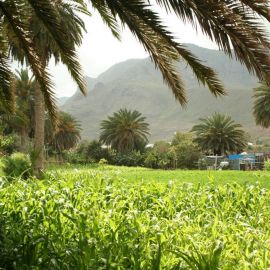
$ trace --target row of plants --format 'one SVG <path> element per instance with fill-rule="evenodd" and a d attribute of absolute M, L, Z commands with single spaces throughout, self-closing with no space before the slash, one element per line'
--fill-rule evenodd
<path fill-rule="evenodd" d="M 192 134 L 176 133 L 171 143 L 163 141 L 159 141 L 154 144 L 153 147 L 141 147 L 130 151 L 122 152 L 118 151 L 115 149 L 102 146 L 101 142 L 95 140 L 91 141 L 84 141 L 75 149 L 64 152 L 63 156 L 66 161 L 70 163 L 80 164 L 95 163 L 106 163 L 114 165 L 135 166 L 143 166 L 151 168 L 155 168 L 169 169 L 174 168 L 193 169 L 198 168 L 197 162 L 202 157 L 202 153 L 198 145 L 192 140 Z"/>
<path fill-rule="evenodd" d="M 242 186 L 237 184 L 218 186 L 209 184 L 204 186 L 171 182 L 162 184 L 144 183 L 131 183 L 126 181 L 111 171 L 82 171 L 68 171 L 48 173 L 45 181 L 16 181 L 10 185 L 1 179 L 0 200 L 0 269 L 20 270 L 27 269 L 147 269 L 187 269 L 217 270 L 246 269 L 264 270 L 270 268 L 269 253 L 270 240 L 269 221 L 269 190 L 256 186 Z"/>

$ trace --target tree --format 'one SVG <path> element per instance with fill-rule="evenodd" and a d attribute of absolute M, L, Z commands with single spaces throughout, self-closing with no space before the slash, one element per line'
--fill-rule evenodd
<path fill-rule="evenodd" d="M 46 69 L 50 58 L 54 57 L 56 62 L 62 61 L 67 67 L 82 92 L 86 91 L 85 83 L 82 76 L 81 69 L 74 49 L 81 44 L 82 36 L 82 32 L 84 30 L 84 24 L 77 12 L 87 13 L 85 4 L 81 1 L 64 1 L 60 0 L 56 1 L 43 0 L 35 1 L 31 0 L 25 1 L 19 5 L 18 1 L 9 0 L 0 3 L 0 10 L 2 9 L 4 16 L 3 28 L 8 39 L 9 50 L 13 58 L 21 62 L 27 62 L 30 66 L 37 81 L 34 94 L 35 98 L 34 114 L 35 118 L 34 145 L 35 155 L 34 168 L 34 172 L 37 177 L 41 177 L 44 166 L 44 159 L 43 155 L 44 145 L 44 133 L 45 111 L 44 102 L 53 121 L 57 119 L 57 110 L 54 102 L 52 85 Z"/>
<path fill-rule="evenodd" d="M 100 142 L 96 140 L 91 140 L 93 141 L 90 141 L 86 148 L 85 152 L 86 160 L 90 161 L 91 162 L 98 162 L 103 158 L 108 159 L 108 151 L 107 149 L 103 149 L 101 144 Z"/>
<path fill-rule="evenodd" d="M 41 90 L 44 96 L 46 105 L 52 117 L 55 118 L 56 114 L 56 109 L 53 96 L 54 91 L 52 86 L 51 79 L 44 62 L 48 60 L 44 55 L 48 56 L 47 49 L 47 45 L 52 43 L 49 56 L 55 56 L 56 61 L 62 61 L 68 68 L 72 77 L 77 83 L 81 91 L 85 92 L 86 89 L 83 78 L 80 65 L 76 55 L 75 46 L 80 44 L 79 40 L 76 39 L 84 27 L 83 22 L 76 13 L 79 12 L 87 13 L 84 1 L 71 0 L 67 1 L 60 0 L 56 1 L 46 0 L 4 0 L 0 2 L 0 28 L 1 32 L 0 47 L 0 59 L 1 63 L 0 76 L 0 102 L 7 110 L 11 111 L 12 107 L 12 95 L 11 91 L 12 79 L 12 74 L 8 59 L 11 57 L 21 62 L 29 64 L 33 73 L 39 84 Z M 73 25 L 76 24 L 75 31 Z M 74 44 L 74 40 L 78 41 Z"/>
<path fill-rule="evenodd" d="M 114 149 L 122 153 L 126 153 L 136 149 L 140 148 L 142 143 L 146 144 L 148 140 L 147 137 L 149 134 L 149 125 L 145 122 L 145 118 L 136 110 L 132 111 L 125 109 L 120 109 L 119 111 L 108 117 L 108 119 L 101 122 L 101 127 L 100 142 L 110 146 Z"/>
<path fill-rule="evenodd" d="M 267 129 L 270 125 L 270 87 L 264 83 L 262 82 L 259 87 L 255 88 L 253 98 L 254 98 L 253 113 L 257 125 L 259 125 Z"/>
<path fill-rule="evenodd" d="M 173 168 L 174 166 L 173 164 L 176 159 L 176 155 L 174 149 L 172 148 L 171 147 L 169 143 L 165 141 L 156 141 L 152 149 L 147 152 L 145 159 L 145 164 L 147 167 L 156 168 L 160 168 L 164 169 Z"/>
<path fill-rule="evenodd" d="M 22 152 L 26 152 L 27 148 L 27 142 L 31 128 L 34 122 L 34 90 L 36 87 L 36 82 L 33 77 L 29 75 L 28 69 L 22 69 L 16 72 L 15 83 L 14 81 L 15 86 L 16 104 L 15 112 L 14 116 L 17 123 L 17 129 L 20 135 L 21 141 L 20 147 Z"/>
<path fill-rule="evenodd" d="M 59 115 L 58 124 L 56 130 L 54 129 L 53 124 L 50 118 L 47 118 L 46 125 L 46 141 L 48 145 L 56 151 L 61 154 L 64 150 L 68 150 L 75 147 L 79 141 L 81 137 L 80 136 L 80 125 L 78 121 L 71 115 L 67 113 L 63 112 L 60 112 Z"/>
<path fill-rule="evenodd" d="M 6 125 L 5 131 L 8 133 L 15 133 L 19 134 L 20 138 L 20 152 L 26 152 L 27 148 L 27 143 L 31 129 L 34 125 L 34 112 L 34 90 L 36 86 L 36 83 L 33 77 L 29 75 L 29 69 L 22 69 L 20 70 L 16 70 L 16 73 L 14 75 L 14 80 L 13 84 L 15 97 L 15 107 L 13 115 L 9 113 L 4 110 L 1 111 L 0 120 Z"/>
<path fill-rule="evenodd" d="M 177 132 L 174 136 L 172 140 L 171 146 L 174 150 L 176 155 L 176 166 L 177 168 L 188 169 L 193 169 L 197 168 L 197 163 L 199 159 L 200 159 L 202 154 L 197 143 L 194 142 L 192 134 L 188 133 L 183 133 Z"/>
<path fill-rule="evenodd" d="M 245 132 L 241 129 L 241 125 L 236 123 L 228 116 L 219 113 L 215 113 L 211 116 L 206 118 L 201 118 L 200 121 L 201 123 L 194 126 L 191 130 L 196 134 L 195 143 L 196 141 L 203 151 L 217 155 L 222 155 L 227 154 L 233 152 L 238 152 L 243 150 L 246 144 Z"/>
<path fill-rule="evenodd" d="M 179 132 L 175 132 L 174 136 L 173 136 L 171 144 L 172 146 L 176 146 L 180 144 L 185 144 L 183 143 L 189 142 L 193 140 L 193 137 L 191 133 L 185 133 Z"/>

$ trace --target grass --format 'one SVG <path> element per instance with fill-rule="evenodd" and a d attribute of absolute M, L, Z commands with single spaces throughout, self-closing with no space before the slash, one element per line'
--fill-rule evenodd
<path fill-rule="evenodd" d="M 94 165 L 80 166 L 72 166 L 54 167 L 49 169 L 61 173 L 71 173 L 78 170 L 81 175 L 90 175 L 98 172 L 115 177 L 119 179 L 124 179 L 129 182 L 134 183 L 140 182 L 147 183 L 151 182 L 158 183 L 168 183 L 169 181 L 173 181 L 177 183 L 187 183 L 202 184 L 213 183 L 216 185 L 222 185 L 230 183 L 237 183 L 241 185 L 258 183 L 264 187 L 270 188 L 270 172 L 266 171 L 211 171 L 189 170 L 155 170 L 146 168 L 136 167 L 105 166 Z"/>
<path fill-rule="evenodd" d="M 0 180 L 0 269 L 16 270 L 33 269 L 57 269 L 62 270 L 79 269 L 152 270 L 232 270 L 261 270 L 270 269 L 270 230 L 269 226 L 270 206 L 270 190 L 266 187 L 269 174 L 265 172 L 238 172 L 222 171 L 214 172 L 192 171 L 156 171 L 140 168 L 131 168 L 107 166 L 82 166 L 77 168 L 71 166 L 52 168 L 47 172 L 45 181 L 30 180 L 24 181 L 17 179 L 10 183 Z"/>

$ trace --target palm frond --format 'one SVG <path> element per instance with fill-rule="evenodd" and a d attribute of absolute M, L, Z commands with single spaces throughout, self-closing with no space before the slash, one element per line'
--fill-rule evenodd
<path fill-rule="evenodd" d="M 240 0 L 244 5 L 248 7 L 252 10 L 259 15 L 263 17 L 269 21 L 270 21 L 270 4 L 268 0 L 258 0 L 254 1 L 248 0 Z"/>
<path fill-rule="evenodd" d="M 259 14 L 269 19 L 269 4 L 263 7 L 265 0 L 259 1 L 239 1 L 235 0 L 217 1 L 183 0 L 155 0 L 158 4 L 166 8 L 170 12 L 174 12 L 185 21 L 191 22 L 195 28 L 198 22 L 198 24 L 206 35 L 219 46 L 220 49 L 230 56 L 234 55 L 241 63 L 245 64 L 248 70 L 259 78 L 264 80 L 270 83 L 270 78 L 269 74 L 270 68 L 269 43 L 268 36 L 262 23 L 256 15 Z"/>
<path fill-rule="evenodd" d="M 55 119 L 56 117 L 56 107 L 53 93 L 54 93 L 53 89 L 53 85 L 51 81 L 50 77 L 42 63 L 43 62 L 32 42 L 30 34 L 26 26 L 20 18 L 20 13 L 18 9 L 14 9 L 15 5 L 9 5 L 9 2 L 0 2 L 0 9 L 4 15 L 7 23 L 13 31 L 20 43 L 22 49 L 25 55 L 27 60 L 30 65 L 34 75 L 39 83 L 44 96 L 45 102 L 47 107 L 50 112 L 52 118 Z"/>
<path fill-rule="evenodd" d="M 0 99 L 1 107 L 5 110 L 10 113 L 14 111 L 14 104 L 15 106 L 14 99 L 14 93 L 12 85 L 12 73 L 10 69 L 10 67 L 8 63 L 8 55 L 7 51 L 8 45 L 2 34 L 2 31 L 1 31 L 0 35 L 0 87 Z M 2 29 L 0 26 L 0 30 Z"/>
<path fill-rule="evenodd" d="M 185 90 L 183 81 L 180 78 L 175 66 L 176 61 L 179 60 L 179 56 L 176 50 L 170 48 L 167 43 L 161 35 L 155 31 L 142 19 L 133 12 L 132 9 L 140 8 L 144 9 L 149 5 L 147 5 L 141 1 L 134 1 L 127 3 L 122 4 L 122 1 L 107 1 L 108 6 L 112 11 L 112 13 L 118 16 L 123 23 L 123 24 L 128 26 L 131 31 L 138 39 L 149 53 L 152 60 L 162 73 L 164 80 L 169 86 L 172 90 L 175 97 L 182 105 L 186 104 L 186 98 L 184 90 Z"/>
<path fill-rule="evenodd" d="M 62 62 L 66 65 L 73 79 L 74 79 L 82 93 L 86 94 L 87 90 L 86 89 L 86 85 L 82 74 L 82 70 L 75 51 L 74 43 L 69 41 L 70 35 L 66 32 L 62 30 L 61 20 L 59 18 L 59 14 L 57 13 L 57 9 L 55 5 L 53 5 L 51 1 L 47 0 L 38 1 L 34 0 L 27 0 L 33 9 L 35 14 L 40 21 L 44 26 L 54 42 L 57 46 L 60 53 Z"/>
<path fill-rule="evenodd" d="M 14 93 L 12 85 L 12 75 L 11 77 L 12 72 L 8 64 L 8 59 L 6 55 L 3 55 L 1 51 L 0 50 L 0 82 L 1 80 L 0 87 L 0 100 L 1 108 L 4 108 L 7 112 L 12 113 L 14 110 Z"/>
<path fill-rule="evenodd" d="M 260 86 L 254 89 L 254 96 L 253 94 L 254 101 L 253 110 L 253 114 L 255 118 L 256 124 L 261 126 L 265 128 L 269 128 L 270 126 L 270 88 L 269 86 L 262 82 Z"/>
<path fill-rule="evenodd" d="M 112 13 L 111 11 L 105 2 L 106 1 L 100 0 L 92 0 L 91 3 L 94 9 L 96 9 L 99 13 L 104 23 L 108 26 L 112 33 L 114 37 L 115 37 L 119 40 L 121 39 L 120 34 L 119 26 L 116 18 Z"/>
<path fill-rule="evenodd" d="M 185 104 L 186 100 L 184 84 L 180 77 L 175 65 L 180 59 L 184 59 L 191 68 L 198 80 L 209 87 L 210 91 L 217 96 L 225 93 L 223 86 L 212 69 L 204 65 L 182 45 L 176 42 L 171 32 L 167 30 L 165 26 L 163 26 L 157 13 L 151 10 L 151 6 L 142 1 L 107 1 L 109 7 L 115 15 L 117 14 L 122 22 L 128 26 L 149 53 L 154 62 L 161 72 L 165 81 L 171 88 L 177 100 L 179 100 L 181 104 Z"/>

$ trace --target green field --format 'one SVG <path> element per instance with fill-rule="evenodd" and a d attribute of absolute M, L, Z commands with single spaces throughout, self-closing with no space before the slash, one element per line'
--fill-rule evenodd
<path fill-rule="evenodd" d="M 244 172 L 220 171 L 216 172 L 200 171 L 156 171 L 140 168 L 130 168 L 106 166 L 66 167 L 50 168 L 47 172 L 45 180 L 40 181 L 33 179 L 26 181 L 16 180 L 12 183 L 7 183 L 3 178 L 0 183 L 0 269 L 122 269 L 149 269 L 153 270 L 166 269 L 171 270 L 196 269 L 200 270 L 235 269 L 265 270 L 270 268 L 270 229 L 269 225 L 270 207 L 269 172 Z"/>
<path fill-rule="evenodd" d="M 73 166 L 53 167 L 49 170 L 63 174 L 72 174 L 79 170 L 80 174 L 85 176 L 90 175 L 94 175 L 98 173 L 121 180 L 122 179 L 131 183 L 136 183 L 140 182 L 147 183 L 151 182 L 158 183 L 168 183 L 169 181 L 173 181 L 178 184 L 188 183 L 201 184 L 214 183 L 215 185 L 231 183 L 237 183 L 242 185 L 259 183 L 265 187 L 270 188 L 270 172 L 264 171 L 216 171 L 184 170 L 157 170 L 139 167 L 127 167 L 107 166 L 90 165 L 86 166 Z"/>

